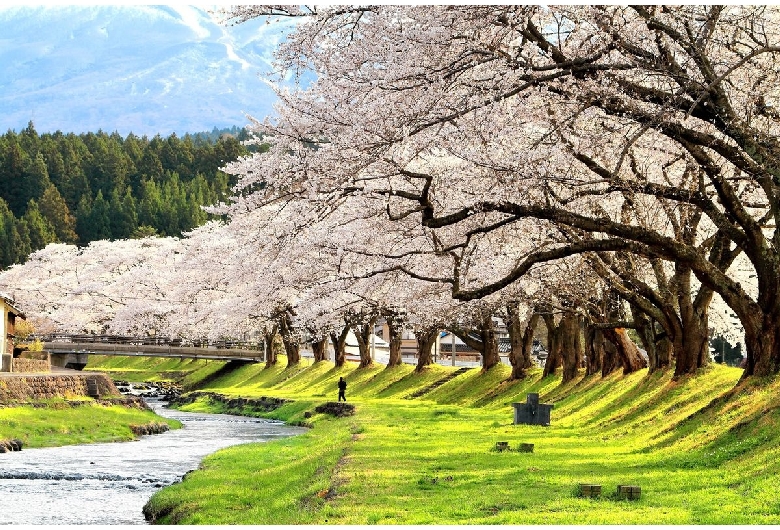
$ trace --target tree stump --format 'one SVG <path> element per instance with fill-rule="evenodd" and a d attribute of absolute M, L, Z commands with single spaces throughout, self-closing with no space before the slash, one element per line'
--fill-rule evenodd
<path fill-rule="evenodd" d="M 517 450 L 518 452 L 531 453 L 534 451 L 534 444 L 532 443 L 520 443 Z"/>
<path fill-rule="evenodd" d="M 503 441 L 499 441 L 501 442 L 496 442 L 496 451 L 501 452 L 509 450 L 509 442 Z"/>

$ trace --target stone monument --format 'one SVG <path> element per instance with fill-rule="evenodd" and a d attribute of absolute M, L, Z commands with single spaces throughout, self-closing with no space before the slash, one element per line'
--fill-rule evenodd
<path fill-rule="evenodd" d="M 554 404 L 549 404 L 539 403 L 539 393 L 529 393 L 527 396 L 527 403 L 513 403 L 514 411 L 514 424 L 540 425 L 549 426 L 551 410 L 554 408 Z"/>

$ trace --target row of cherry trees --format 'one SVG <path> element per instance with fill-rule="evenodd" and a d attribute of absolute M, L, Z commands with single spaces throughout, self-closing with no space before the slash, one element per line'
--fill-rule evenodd
<path fill-rule="evenodd" d="M 564 380 L 575 378 L 587 353 L 587 373 L 630 372 L 646 365 L 623 328 L 626 302 L 584 260 L 577 256 L 540 266 L 501 291 L 467 302 L 453 299 L 449 284 L 415 278 L 398 269 L 397 262 L 432 277 L 447 270 L 449 263 L 430 251 L 437 243 L 428 230 L 409 222 L 390 221 L 380 212 L 372 212 L 373 197 L 350 197 L 338 211 L 319 210 L 316 202 L 298 198 L 251 209 L 232 209 L 230 223 L 212 222 L 182 237 L 95 242 L 84 248 L 55 243 L 33 254 L 25 265 L 16 265 L 0 275 L 0 289 L 14 296 L 34 320 L 38 330 L 143 335 L 162 335 L 208 339 L 239 338 L 259 331 L 267 345 L 268 364 L 276 363 L 274 338 L 280 336 L 289 365 L 299 362 L 301 342 L 309 340 L 316 360 L 323 360 L 330 341 L 337 366 L 345 363 L 345 342 L 349 330 L 358 338 L 362 367 L 371 364 L 370 335 L 377 320 L 387 321 L 390 332 L 390 367 L 401 363 L 400 338 L 404 328 L 413 330 L 418 340 L 418 369 L 432 362 L 431 350 L 439 330 L 450 329 L 482 354 L 485 369 L 500 363 L 493 316 L 501 317 L 510 331 L 512 378 L 522 378 L 531 364 L 531 348 L 535 328 L 541 319 L 546 323 L 550 353 L 545 366 L 546 375 L 562 367 Z M 496 251 L 494 267 L 510 257 L 510 247 Z M 651 370 L 666 366 L 651 359 Z M 477 267 L 472 274 L 486 274 Z"/>
<path fill-rule="evenodd" d="M 224 169 L 239 179 L 234 199 L 210 210 L 228 217 L 229 223 L 211 223 L 182 238 L 94 244 L 84 249 L 53 245 L 2 275 L 0 287 L 27 301 L 35 290 L 41 294 L 39 310 L 59 325 L 92 323 L 115 332 L 135 331 L 198 336 L 263 330 L 268 340 L 280 333 L 289 362 L 297 362 L 301 340 L 311 340 L 318 360 L 329 340 L 342 364 L 346 333 L 352 328 L 361 346 L 362 365 L 370 364 L 367 335 L 380 317 L 391 325 L 391 365 L 400 362 L 400 329 L 412 329 L 418 337 L 420 365 L 430 362 L 430 348 L 439 329 L 451 329 L 481 352 L 486 369 L 499 362 L 492 317 L 501 316 L 511 333 L 513 377 L 522 377 L 530 362 L 530 339 L 539 319 L 547 324 L 549 353 L 546 374 L 561 366 L 565 380 L 573 378 L 587 356 L 587 373 L 632 372 L 645 363 L 625 329 L 634 328 L 653 370 L 674 366 L 676 375 L 694 372 L 707 362 L 709 328 L 732 329 L 731 314 L 744 329 L 748 375 L 769 375 L 780 370 L 780 301 L 773 295 L 780 276 L 778 249 L 777 112 L 777 10 L 764 7 L 625 7 L 453 6 L 290 9 L 250 6 L 230 12 L 238 20 L 270 14 L 301 19 L 278 53 L 279 67 L 300 74 L 314 70 L 317 79 L 304 90 L 279 92 L 278 118 L 251 126 L 271 147 L 267 153 L 246 156 Z M 77 318 L 70 303 L 51 303 L 65 298 L 84 305 Z"/>
<path fill-rule="evenodd" d="M 430 243 L 426 260 L 410 252 L 383 252 L 397 259 L 392 268 L 415 278 L 449 285 L 454 300 L 469 301 L 504 292 L 542 264 L 577 255 L 608 287 L 602 333 L 613 334 L 621 305 L 608 301 L 613 297 L 630 305 L 634 325 L 655 366 L 665 366 L 674 356 L 676 374 L 691 373 L 706 363 L 711 301 L 718 294 L 744 329 L 747 354 L 746 375 L 768 375 L 780 372 L 780 300 L 774 293 L 780 280 L 778 178 L 778 10 L 774 7 L 722 6 L 577 6 L 573 7 L 495 6 L 285 8 L 277 6 L 247 6 L 229 12 L 235 21 L 269 15 L 298 18 L 300 23 L 278 53 L 279 67 L 294 73 L 314 71 L 316 79 L 305 91 L 281 92 L 277 118 L 254 125 L 275 143 L 268 155 L 245 158 L 230 167 L 248 196 L 234 206 L 245 209 L 304 196 L 329 213 L 344 208 L 351 197 L 370 197 L 388 221 L 425 230 Z M 576 297 L 567 303 L 586 313 L 600 302 Z"/>

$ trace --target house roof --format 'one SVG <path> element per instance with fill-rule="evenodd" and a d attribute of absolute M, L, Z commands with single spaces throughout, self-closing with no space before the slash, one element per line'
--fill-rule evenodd
<path fill-rule="evenodd" d="M 4 294 L 0 293 L 0 298 L 8 307 L 10 312 L 26 320 L 26 317 L 22 311 L 15 305 L 15 301 L 9 297 Z"/>

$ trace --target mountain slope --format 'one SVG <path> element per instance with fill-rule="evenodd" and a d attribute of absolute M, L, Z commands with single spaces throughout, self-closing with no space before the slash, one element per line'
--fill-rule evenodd
<path fill-rule="evenodd" d="M 79 133 L 101 129 L 122 134 L 177 134 L 246 124 L 245 113 L 261 118 L 272 112 L 273 93 L 259 77 L 268 71 L 272 51 L 283 36 L 284 26 L 255 21 L 235 26 L 222 26 L 206 10 L 185 6 L 71 6 L 0 8 L 0 128 L 20 130 L 32 120 L 40 133 L 58 130 Z"/>

